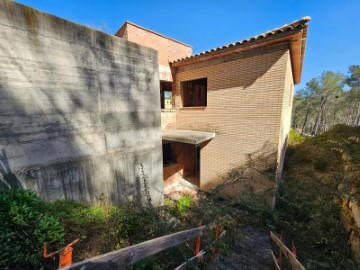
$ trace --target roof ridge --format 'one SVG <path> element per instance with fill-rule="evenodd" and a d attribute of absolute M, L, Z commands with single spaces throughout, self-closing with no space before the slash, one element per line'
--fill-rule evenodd
<path fill-rule="evenodd" d="M 152 33 L 159 36 L 173 41 L 179 43 L 188 47 L 192 48 L 193 47 L 185 43 L 170 37 L 166 36 L 148 28 L 142 26 L 127 20 L 126 20 L 116 33 L 115 35 L 127 24 L 128 24 L 132 25 L 141 29 Z"/>

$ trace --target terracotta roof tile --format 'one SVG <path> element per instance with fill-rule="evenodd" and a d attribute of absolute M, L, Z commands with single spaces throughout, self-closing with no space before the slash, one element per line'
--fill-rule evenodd
<path fill-rule="evenodd" d="M 247 43 L 249 43 L 257 41 L 261 39 L 265 39 L 281 33 L 287 32 L 298 29 L 303 29 L 311 19 L 311 18 L 307 16 L 308 17 L 303 17 L 302 19 L 295 21 L 289 24 L 286 24 L 281 27 L 274 29 L 253 37 L 240 41 L 215 48 L 199 53 L 183 58 L 181 58 L 170 63 L 178 63 L 180 62 L 194 59 L 199 58 L 202 56 L 213 54 L 213 53 L 225 50 L 232 47 L 240 47 Z"/>

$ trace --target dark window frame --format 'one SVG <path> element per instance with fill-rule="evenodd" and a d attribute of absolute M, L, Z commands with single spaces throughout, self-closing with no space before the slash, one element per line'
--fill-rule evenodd
<path fill-rule="evenodd" d="M 207 78 L 200 78 L 195 80 L 183 81 L 181 82 L 182 96 L 183 103 L 183 107 L 206 107 L 207 105 Z"/>

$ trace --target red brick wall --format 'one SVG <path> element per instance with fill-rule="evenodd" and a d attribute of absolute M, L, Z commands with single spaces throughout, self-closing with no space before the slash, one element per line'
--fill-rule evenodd
<path fill-rule="evenodd" d="M 170 68 L 168 62 L 192 55 L 192 48 L 189 46 L 182 43 L 155 33 L 130 23 L 127 23 L 124 27 L 120 29 L 116 35 L 125 39 L 157 50 L 159 54 L 159 62 L 160 80 L 172 81 Z"/>

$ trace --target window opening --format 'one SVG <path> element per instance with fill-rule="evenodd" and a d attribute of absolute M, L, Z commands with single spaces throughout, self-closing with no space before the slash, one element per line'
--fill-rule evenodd
<path fill-rule="evenodd" d="M 183 98 L 183 106 L 186 107 L 192 107 L 207 106 L 207 78 L 204 78 L 200 79 L 182 82 Z"/>
<path fill-rule="evenodd" d="M 163 157 L 163 165 L 168 165 L 177 163 L 176 162 L 176 161 L 173 148 L 173 144 L 171 143 L 167 143 L 162 145 Z"/>
<path fill-rule="evenodd" d="M 173 105 L 172 99 L 173 101 L 172 92 L 172 83 L 170 82 L 165 82 L 161 81 L 160 84 L 160 91 L 161 105 L 161 109 L 172 109 Z"/>

